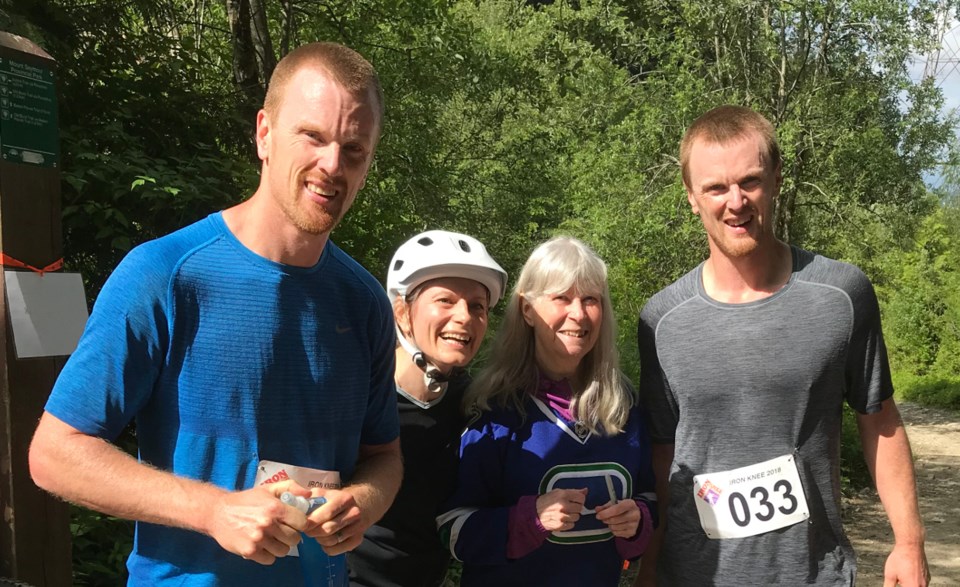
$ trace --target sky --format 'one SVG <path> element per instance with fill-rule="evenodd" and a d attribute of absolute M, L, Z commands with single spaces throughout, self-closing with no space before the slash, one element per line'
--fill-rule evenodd
<path fill-rule="evenodd" d="M 939 59 L 936 76 L 938 85 L 943 92 L 945 100 L 943 112 L 960 111 L 960 21 L 955 14 L 951 21 L 946 28 Z M 910 73 L 913 80 L 918 81 L 923 78 L 929 55 L 916 55 L 910 67 Z M 927 176 L 927 183 L 932 187 L 939 187 L 943 182 L 941 175 L 937 172 Z M 960 128 L 956 128 L 957 135 L 960 139 Z"/>

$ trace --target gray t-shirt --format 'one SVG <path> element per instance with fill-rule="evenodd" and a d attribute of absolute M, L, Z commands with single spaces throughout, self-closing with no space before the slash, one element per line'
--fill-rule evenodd
<path fill-rule="evenodd" d="M 871 283 L 858 268 L 793 248 L 793 272 L 787 285 L 762 301 L 730 305 L 712 300 L 702 287 L 702 264 L 650 299 L 641 314 L 638 335 L 641 360 L 640 394 L 650 414 L 653 442 L 676 445 L 670 476 L 670 495 L 665 540 L 658 565 L 658 580 L 665 585 L 853 585 L 856 572 L 855 556 L 841 526 L 839 456 L 843 400 L 860 413 L 874 413 L 893 392 L 881 329 L 878 303 Z M 809 520 L 753 537 L 710 540 L 700 526 L 693 490 L 693 475 L 731 470 L 792 453 L 796 461 L 810 514 Z"/>

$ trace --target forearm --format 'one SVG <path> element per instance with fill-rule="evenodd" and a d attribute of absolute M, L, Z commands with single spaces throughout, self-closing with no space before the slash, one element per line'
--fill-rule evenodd
<path fill-rule="evenodd" d="M 352 495 L 361 512 L 363 529 L 377 522 L 390 507 L 399 489 L 403 474 L 402 458 L 398 440 L 388 444 L 372 447 L 368 445 L 361 447 L 361 456 L 350 484 L 344 490 Z"/>
<path fill-rule="evenodd" d="M 868 415 L 858 415 L 858 422 L 865 459 L 875 482 L 879 496 L 889 518 L 896 542 L 900 544 L 924 544 L 924 530 L 919 511 L 913 462 L 907 435 L 894 402 L 887 399 L 880 413 Z"/>
<path fill-rule="evenodd" d="M 507 547 L 507 559 L 518 559 L 532 552 L 540 547 L 550 533 L 542 524 L 538 518 L 536 503 L 538 495 L 528 495 L 520 498 L 517 504 L 509 508 Z"/>
<path fill-rule="evenodd" d="M 878 443 L 877 458 L 877 465 L 874 477 L 879 496 L 889 518 L 896 542 L 901 543 L 924 543 L 925 533 L 919 511 L 915 476 L 909 444 L 905 431 L 901 425 L 895 437 L 887 438 L 881 437 Z M 901 467 L 892 463 L 902 463 Z"/>
<path fill-rule="evenodd" d="M 641 514 L 641 519 L 639 523 L 638 528 L 634 536 L 629 538 L 615 537 L 616 548 L 621 557 L 626 560 L 634 560 L 645 554 L 648 548 L 654 532 L 653 518 L 647 503 L 643 501 L 637 500 L 637 506 Z"/>
<path fill-rule="evenodd" d="M 655 585 L 655 571 L 667 524 L 669 501 L 669 476 L 674 456 L 674 445 L 659 445 L 655 444 L 652 449 L 652 458 L 655 477 L 655 485 L 659 523 L 654 530 L 641 560 L 641 568 L 634 585 L 634 587 Z"/>
<path fill-rule="evenodd" d="M 487 565 L 499 565 L 508 563 L 511 558 L 508 554 L 509 525 L 510 507 L 477 507 L 461 505 L 438 516 L 438 531 L 444 542 L 444 546 L 460 561 L 466 564 Z M 458 532 L 451 532 L 454 526 L 458 527 Z"/>
<path fill-rule="evenodd" d="M 894 401 L 888 398 L 879 413 L 867 415 L 858 415 L 858 423 L 865 459 L 874 478 L 879 496 L 888 516 L 894 534 L 895 544 L 884 566 L 884 585 L 902 585 L 906 587 L 924 587 L 929 584 L 930 575 L 924 549 L 925 534 L 919 511 L 913 462 L 907 436 Z"/>
<path fill-rule="evenodd" d="M 108 442 L 79 432 L 50 414 L 44 413 L 30 449 L 30 472 L 38 486 L 71 502 L 121 518 L 184 528 L 206 533 L 205 525 L 217 500 L 225 491 L 215 486 L 176 476 L 141 463 Z"/>

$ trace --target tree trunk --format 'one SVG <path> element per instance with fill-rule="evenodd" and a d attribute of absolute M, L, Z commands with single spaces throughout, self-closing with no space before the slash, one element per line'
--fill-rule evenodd
<path fill-rule="evenodd" d="M 251 13 L 249 0 L 225 0 L 232 35 L 233 55 L 233 69 L 234 81 L 244 97 L 243 113 L 252 120 L 263 102 L 264 94 L 264 85 L 260 81 L 255 47 L 251 31 Z"/>
<path fill-rule="evenodd" d="M 249 0 L 250 4 L 251 30 L 251 35 L 263 88 L 265 89 L 276 65 L 276 57 L 272 45 L 266 12 L 265 0 Z"/>
<path fill-rule="evenodd" d="M 281 57 L 290 52 L 290 47 L 296 28 L 296 8 L 294 0 L 283 0 L 283 21 L 282 34 L 280 42 L 280 53 Z"/>
<path fill-rule="evenodd" d="M 788 189 L 782 190 L 777 202 L 775 213 L 776 218 L 775 227 L 776 236 L 785 242 L 790 243 L 792 238 L 791 227 L 794 216 L 798 191 L 804 177 L 808 151 L 802 143 L 802 138 L 798 138 L 797 143 L 794 147 L 796 152 L 790 173 L 792 180 Z"/>

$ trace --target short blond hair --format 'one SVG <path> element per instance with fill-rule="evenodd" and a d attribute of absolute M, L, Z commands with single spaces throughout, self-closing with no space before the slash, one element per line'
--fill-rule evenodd
<path fill-rule="evenodd" d="M 701 139 L 712 144 L 724 145 L 743 138 L 751 132 L 756 132 L 760 137 L 764 147 L 761 153 L 762 162 L 769 169 L 774 168 L 781 163 L 781 152 L 773 125 L 762 115 L 748 108 L 734 105 L 723 105 L 710 110 L 703 114 L 690 125 L 683 137 L 680 146 L 680 161 L 683 184 L 690 189 L 689 167 L 691 150 L 695 141 Z"/>
<path fill-rule="evenodd" d="M 270 79 L 263 107 L 271 115 L 275 113 L 283 99 L 287 84 L 301 68 L 308 66 L 316 66 L 325 70 L 332 80 L 356 96 L 365 98 L 372 92 L 376 100 L 375 110 L 378 114 L 378 127 L 382 128 L 384 112 L 384 99 L 382 89 L 375 69 L 365 58 L 355 51 L 343 45 L 327 42 L 315 42 L 301 46 L 287 54 L 277 65 Z"/>

